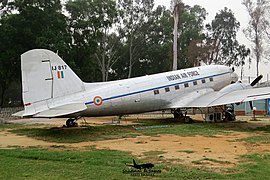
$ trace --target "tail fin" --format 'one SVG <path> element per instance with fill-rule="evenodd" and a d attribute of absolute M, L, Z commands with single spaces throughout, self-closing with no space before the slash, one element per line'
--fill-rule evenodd
<path fill-rule="evenodd" d="M 84 83 L 80 79 L 60 57 L 56 54 L 51 51 L 43 49 L 36 49 L 25 52 L 21 56 L 22 85 L 23 93 L 23 100 L 25 108 L 25 115 L 31 115 L 38 112 L 38 108 L 43 108 L 41 107 L 47 106 L 47 101 L 54 98 L 65 96 L 75 93 L 80 92 L 85 90 Z"/>

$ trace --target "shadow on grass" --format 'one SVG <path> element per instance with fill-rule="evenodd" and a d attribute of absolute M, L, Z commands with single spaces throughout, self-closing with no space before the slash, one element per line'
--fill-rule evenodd
<path fill-rule="evenodd" d="M 111 139 L 122 138 L 123 133 L 124 134 L 128 137 L 136 137 L 135 131 L 132 127 L 126 126 L 117 126 L 107 125 L 105 126 L 89 126 L 74 128 L 61 128 L 57 127 L 51 128 L 23 128 L 11 130 L 11 132 L 15 133 L 19 135 L 26 135 L 26 136 L 41 140 L 53 142 L 68 143 L 75 143 L 87 141 L 94 141 Z"/>
<path fill-rule="evenodd" d="M 141 123 L 134 126 L 109 125 L 95 126 L 86 126 L 75 128 L 58 128 L 60 127 L 52 128 L 31 128 L 17 127 L 10 131 L 19 135 L 25 135 L 34 138 L 47 141 L 53 142 L 70 143 L 74 143 L 88 141 L 93 141 L 136 137 L 142 135 L 146 135 L 153 136 L 163 134 L 170 134 L 182 136 L 192 136 L 199 135 L 211 137 L 215 137 L 215 135 L 222 134 L 228 134 L 232 131 L 239 132 L 255 132 L 260 131 L 266 133 L 270 133 L 270 126 L 258 127 L 252 123 L 241 122 L 239 123 L 199 123 L 185 124 L 174 119 L 152 119 L 148 120 L 143 120 L 135 121 Z M 152 126 L 156 128 L 146 128 L 147 126 L 150 127 Z M 136 127 L 139 130 L 135 130 Z"/>

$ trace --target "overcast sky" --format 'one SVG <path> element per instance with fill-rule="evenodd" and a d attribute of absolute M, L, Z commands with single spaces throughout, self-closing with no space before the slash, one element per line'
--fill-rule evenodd
<path fill-rule="evenodd" d="M 216 14 L 217 13 L 225 7 L 231 9 L 234 14 L 236 19 L 240 22 L 240 29 L 237 35 L 237 38 L 240 44 L 244 44 L 248 47 L 251 48 L 251 44 L 245 37 L 243 33 L 243 29 L 246 28 L 248 23 L 249 19 L 247 12 L 244 5 L 241 4 L 242 0 L 182 0 L 184 3 L 188 5 L 193 6 L 197 4 L 205 8 L 208 14 L 206 18 L 206 23 L 210 23 L 214 18 Z M 267 61 L 262 61 L 260 64 L 260 73 L 264 75 L 264 81 L 267 80 L 267 76 L 268 76 L 270 81 L 270 63 Z M 244 72 L 244 76 L 251 76 L 251 78 L 256 76 L 256 70 L 255 61 L 253 60 L 255 62 L 250 65 L 251 66 L 250 70 L 247 62 L 245 68 Z M 158 5 L 163 5 L 167 7 L 168 8 L 170 8 L 170 4 L 171 0 L 155 0 L 155 4 Z M 238 68 L 238 73 L 240 76 L 240 71 Z"/>

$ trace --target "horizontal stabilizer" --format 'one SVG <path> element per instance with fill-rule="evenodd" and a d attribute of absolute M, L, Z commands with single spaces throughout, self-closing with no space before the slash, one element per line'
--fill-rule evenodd
<path fill-rule="evenodd" d="M 68 115 L 82 111 L 88 108 L 86 106 L 84 103 L 71 103 L 73 104 L 68 104 L 60 106 L 54 107 L 36 114 L 34 117 L 57 117 L 61 116 Z"/>
<path fill-rule="evenodd" d="M 24 110 L 17 112 L 13 114 L 12 115 L 12 116 L 17 117 L 23 117 L 25 112 Z"/>
<path fill-rule="evenodd" d="M 55 107 L 49 109 L 44 111 L 42 111 L 32 116 L 37 117 L 56 117 L 68 115 L 82 111 L 88 108 L 86 106 L 84 103 L 70 103 L 72 104 L 68 104 Z M 12 116 L 16 116 L 21 117 L 30 116 L 24 112 L 26 111 L 21 111 L 14 114 L 12 114 Z"/>

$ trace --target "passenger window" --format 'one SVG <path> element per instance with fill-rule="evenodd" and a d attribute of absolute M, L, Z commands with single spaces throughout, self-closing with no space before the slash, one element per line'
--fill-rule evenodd
<path fill-rule="evenodd" d="M 169 92 L 170 91 L 169 87 L 166 87 L 165 90 L 165 92 Z"/>
<path fill-rule="evenodd" d="M 175 90 L 179 90 L 180 89 L 179 85 L 176 85 L 175 88 Z"/>
<path fill-rule="evenodd" d="M 159 90 L 154 90 L 154 95 L 155 95 L 159 94 Z"/>
<path fill-rule="evenodd" d="M 205 79 L 202 79 L 201 81 L 203 84 L 206 83 Z"/>
<path fill-rule="evenodd" d="M 185 88 L 189 87 L 189 85 L 190 84 L 186 83 L 184 85 Z"/>
<path fill-rule="evenodd" d="M 211 83 L 213 80 L 213 78 L 211 77 L 209 79 Z"/>
<path fill-rule="evenodd" d="M 197 85 L 197 81 L 193 81 L 193 85 L 196 86 Z"/>

